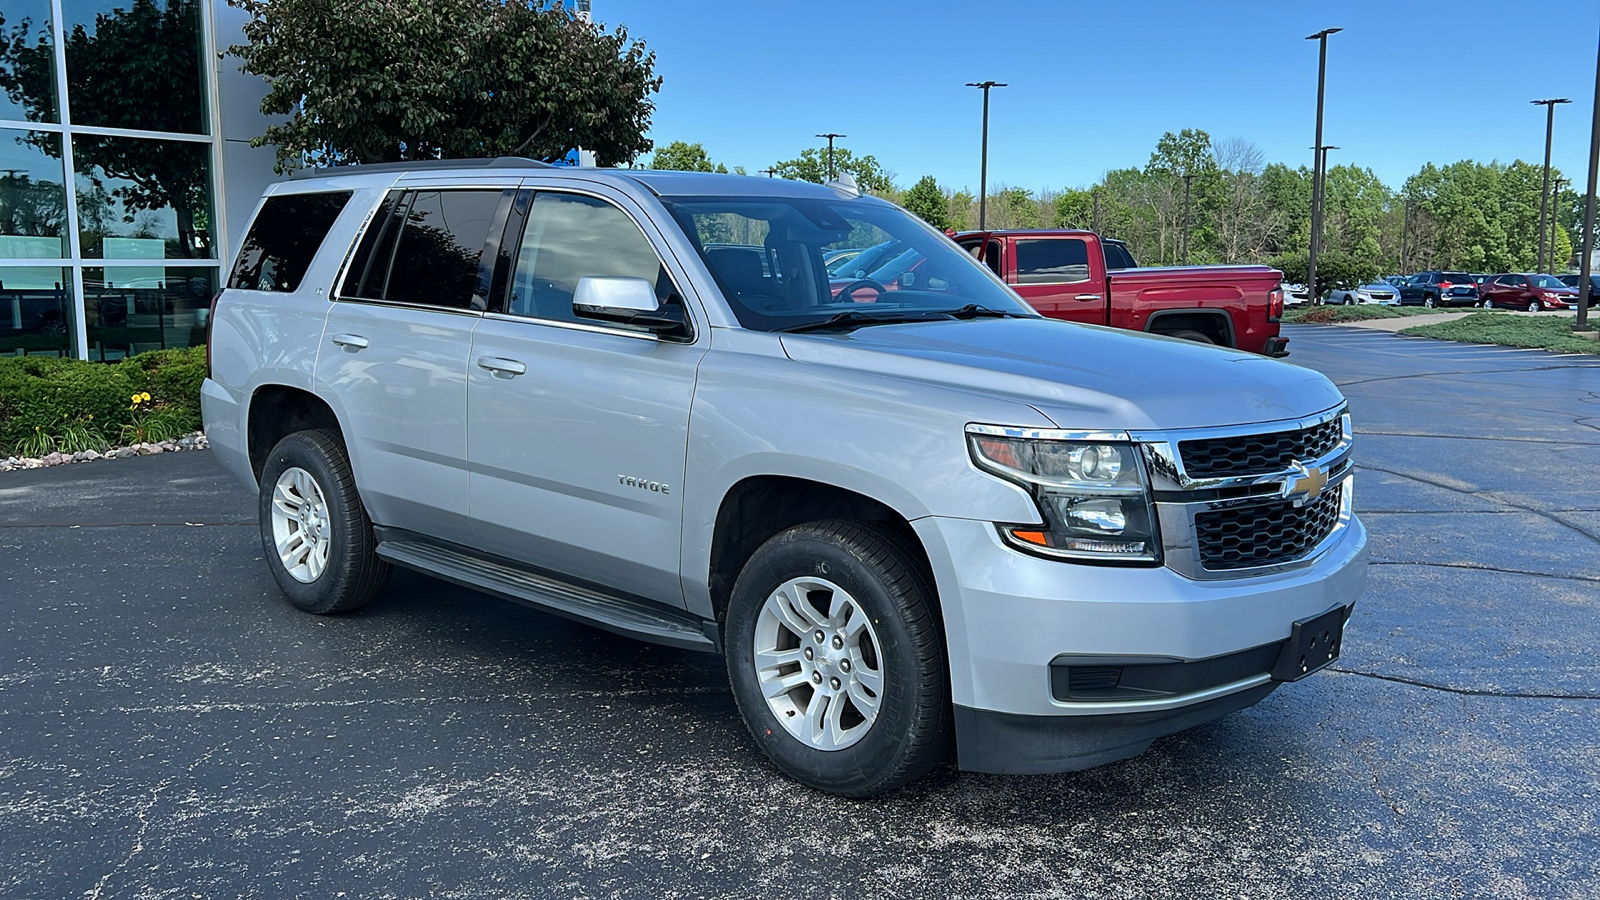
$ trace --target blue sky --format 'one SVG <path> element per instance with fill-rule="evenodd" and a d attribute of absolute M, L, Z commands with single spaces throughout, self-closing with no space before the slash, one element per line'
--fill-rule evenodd
<path fill-rule="evenodd" d="M 714 160 L 755 170 L 818 143 L 811 134 L 833 131 L 850 135 L 840 144 L 874 156 L 906 186 L 927 173 L 949 187 L 978 186 L 980 92 L 961 85 L 991 78 L 1011 85 L 992 94 L 989 183 L 1038 189 L 1091 185 L 1106 169 L 1144 165 L 1162 132 L 1201 127 L 1217 139 L 1239 137 L 1257 144 L 1269 160 L 1309 166 L 1314 134 L 1317 43 L 1302 38 L 1327 26 L 1346 29 L 1330 38 L 1325 142 L 1338 147 L 1331 162 L 1365 165 L 1394 188 L 1428 161 L 1542 159 L 1544 111 L 1529 99 L 1567 96 L 1575 103 L 1557 109 L 1553 164 L 1568 177 L 1583 181 L 1600 29 L 1597 0 L 1320 2 L 1045 2 L 781 2 L 593 0 L 596 21 L 626 27 L 655 51 L 664 81 L 650 135 L 660 145 L 677 139 L 703 143 Z"/>

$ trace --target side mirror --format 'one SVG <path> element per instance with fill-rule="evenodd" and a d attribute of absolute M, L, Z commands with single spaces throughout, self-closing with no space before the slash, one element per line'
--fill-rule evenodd
<path fill-rule="evenodd" d="M 642 327 L 654 332 L 681 332 L 686 330 L 682 307 L 672 305 L 664 305 L 658 302 L 654 285 L 646 279 L 628 277 L 586 276 L 579 279 L 574 293 L 573 304 L 574 313 L 579 317 Z"/>

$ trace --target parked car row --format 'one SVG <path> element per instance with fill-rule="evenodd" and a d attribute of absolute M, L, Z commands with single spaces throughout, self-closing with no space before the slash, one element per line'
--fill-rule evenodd
<path fill-rule="evenodd" d="M 1431 271 L 1408 276 L 1387 276 L 1383 282 L 1399 291 L 1397 305 L 1422 305 L 1430 308 L 1459 306 L 1530 311 L 1576 309 L 1578 301 L 1578 275 L 1559 276 L 1537 273 L 1505 273 L 1495 274 Z M 1335 299 L 1373 286 L 1365 286 L 1352 292 L 1332 292 L 1327 302 L 1373 302 L 1356 299 Z M 1596 301 L 1592 287 L 1587 304 L 1595 307 Z"/>

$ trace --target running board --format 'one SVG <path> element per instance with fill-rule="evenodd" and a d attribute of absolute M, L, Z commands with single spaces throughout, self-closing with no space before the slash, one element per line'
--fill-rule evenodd
<path fill-rule="evenodd" d="M 375 550 L 378 556 L 398 566 L 415 570 L 459 585 L 519 602 L 554 614 L 632 638 L 678 648 L 715 652 L 719 649 L 715 641 L 704 632 L 702 620 L 687 613 L 647 601 L 634 600 L 567 583 L 543 575 L 432 544 L 415 541 L 381 541 Z"/>

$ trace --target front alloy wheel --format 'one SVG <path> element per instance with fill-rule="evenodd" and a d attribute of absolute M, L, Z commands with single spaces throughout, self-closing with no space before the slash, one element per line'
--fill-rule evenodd
<path fill-rule="evenodd" d="M 817 750 L 836 751 L 853 745 L 868 733 L 878 716 L 885 681 L 877 634 L 860 606 L 843 588 L 823 578 L 796 578 L 781 584 L 766 600 L 757 619 L 753 647 L 757 676 L 770 711 L 792 736 Z"/>

